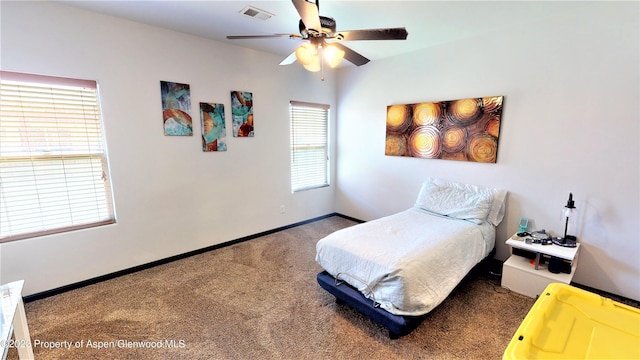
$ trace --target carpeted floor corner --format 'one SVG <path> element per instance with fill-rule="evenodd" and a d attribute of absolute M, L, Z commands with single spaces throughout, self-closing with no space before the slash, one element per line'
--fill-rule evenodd
<path fill-rule="evenodd" d="M 390 340 L 386 330 L 345 305 L 337 305 L 333 297 L 318 286 L 315 275 L 322 269 L 314 262 L 316 242 L 325 235 L 356 223 L 334 216 L 265 236 L 25 304 L 36 359 L 339 359 L 499 359 L 521 321 L 535 300 L 505 290 L 499 286 L 499 280 L 484 272 L 475 273 L 462 283 L 414 332 L 397 340 Z M 11 348 L 7 359 L 17 359 L 17 351 Z"/>

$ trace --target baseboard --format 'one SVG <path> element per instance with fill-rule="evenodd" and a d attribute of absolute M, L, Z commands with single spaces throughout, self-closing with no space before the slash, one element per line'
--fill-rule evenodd
<path fill-rule="evenodd" d="M 129 268 L 96 277 L 45 291 L 25 296 L 23 300 L 27 302 L 35 301 L 94 284 L 161 265 L 225 247 L 292 228 L 335 216 L 359 223 L 366 222 L 362 220 L 338 213 L 332 213 L 303 221 L 233 240 L 180 254 Z M 598 294 L 635 307 L 640 308 L 640 302 L 635 300 L 576 283 L 572 283 L 572 285 Z M 495 261 L 501 261 L 493 259 Z"/>
<path fill-rule="evenodd" d="M 165 258 L 129 268 L 85 280 L 30 295 L 24 296 L 23 301 L 28 302 L 42 299 L 101 282 L 161 265 L 225 247 L 243 242 L 306 224 L 334 216 L 338 216 L 358 222 L 362 222 L 361 221 L 336 213 L 329 214 L 303 221 L 266 231 L 218 244 L 195 250 Z"/>
<path fill-rule="evenodd" d="M 333 213 L 332 216 L 338 216 L 348 220 L 353 221 L 358 223 L 362 223 L 366 222 L 366 221 L 351 217 L 343 214 L 337 213 Z"/>
<path fill-rule="evenodd" d="M 640 301 L 638 301 L 622 296 L 601 290 L 584 285 L 575 282 L 571 282 L 570 286 L 571 285 L 582 289 L 588 291 L 595 293 L 599 295 L 627 305 L 635 307 L 640 309 Z"/>

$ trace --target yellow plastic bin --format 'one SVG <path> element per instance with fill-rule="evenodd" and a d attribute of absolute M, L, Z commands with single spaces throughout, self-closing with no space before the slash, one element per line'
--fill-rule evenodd
<path fill-rule="evenodd" d="M 640 359 L 640 309 L 635 308 L 566 284 L 552 283 L 547 286 L 545 290 L 536 301 L 523 321 L 503 354 L 504 359 Z"/>

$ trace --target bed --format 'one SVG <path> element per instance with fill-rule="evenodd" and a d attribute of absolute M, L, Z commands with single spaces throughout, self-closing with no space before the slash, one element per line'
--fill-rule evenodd
<path fill-rule="evenodd" d="M 422 322 L 428 313 L 440 304 L 473 268 L 493 252 L 495 244 L 495 227 L 501 222 L 504 215 L 505 191 L 439 179 L 428 179 L 422 186 L 414 206 L 398 213 L 337 231 L 319 240 L 316 246 L 316 261 L 324 270 L 317 275 L 319 285 L 333 295 L 338 302 L 344 302 L 387 328 L 391 337 L 396 338 L 408 334 Z"/>

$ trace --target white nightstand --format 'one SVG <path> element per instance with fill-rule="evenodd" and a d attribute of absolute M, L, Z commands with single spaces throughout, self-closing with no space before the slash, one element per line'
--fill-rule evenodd
<path fill-rule="evenodd" d="M 577 255 L 580 244 L 575 247 L 564 247 L 556 245 L 526 244 L 524 240 L 515 240 L 515 236 L 506 241 L 506 244 L 514 248 L 525 250 L 534 253 L 538 259 L 543 255 L 547 255 L 562 259 L 571 263 L 571 273 L 553 273 L 548 271 L 547 264 L 539 264 L 536 260 L 532 260 L 525 257 L 512 254 L 503 265 L 501 286 L 516 292 L 534 298 L 540 295 L 550 283 L 555 282 L 569 284 L 573 277 L 577 264 Z"/>

